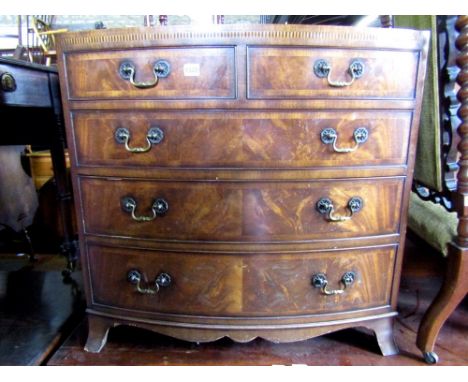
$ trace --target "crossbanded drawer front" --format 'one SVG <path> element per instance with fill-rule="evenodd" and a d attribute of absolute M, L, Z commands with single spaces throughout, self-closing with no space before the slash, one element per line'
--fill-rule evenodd
<path fill-rule="evenodd" d="M 405 178 L 379 178 L 300 182 L 232 182 L 210 181 L 203 182 L 159 181 L 113 178 L 99 178 L 83 176 L 79 178 L 83 213 L 86 218 L 84 224 L 85 233 L 123 237 L 163 240 L 228 241 L 254 241 L 259 242 L 324 240 L 393 234 L 398 233 L 402 192 Z"/>
<path fill-rule="evenodd" d="M 248 97 L 252 99 L 313 98 L 381 98 L 414 99 L 416 82 L 419 52 L 413 51 L 350 49 L 319 48 L 297 47 L 273 47 L 251 46 L 248 50 Z"/>
<path fill-rule="evenodd" d="M 137 311 L 215 316 L 280 316 L 337 312 L 370 308 L 388 305 L 390 296 L 395 255 L 395 246 L 297 254 L 260 254 L 255 255 L 180 253 L 111 247 L 89 244 L 88 249 L 93 304 L 105 305 Z"/>
<path fill-rule="evenodd" d="M 66 55 L 66 67 L 69 84 L 69 91 L 68 98 L 73 99 L 145 99 L 163 98 L 172 99 L 215 98 L 236 98 L 235 52 L 233 47 L 179 47 L 177 48 L 140 49 L 120 51 L 108 51 L 84 53 L 70 53 Z"/>
<path fill-rule="evenodd" d="M 172 113 L 85 112 L 73 112 L 73 127 L 76 144 L 77 163 L 81 166 L 224 168 L 287 168 L 371 166 L 380 165 L 406 165 L 412 112 L 404 111 L 349 111 L 293 113 L 191 112 Z"/>

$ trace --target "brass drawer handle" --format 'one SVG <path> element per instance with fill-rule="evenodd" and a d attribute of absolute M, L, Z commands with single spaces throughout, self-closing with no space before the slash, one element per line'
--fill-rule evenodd
<path fill-rule="evenodd" d="M 314 64 L 314 72 L 317 77 L 322 78 L 327 78 L 328 84 L 333 87 L 343 87 L 350 86 L 354 81 L 362 76 L 364 72 L 364 64 L 359 60 L 353 60 L 349 66 L 348 72 L 351 76 L 351 81 L 337 81 L 331 80 L 331 76 L 332 68 L 329 62 L 323 59 L 318 59 Z"/>
<path fill-rule="evenodd" d="M 312 285 L 316 288 L 320 288 L 323 294 L 328 295 L 335 295 L 342 294 L 346 289 L 348 287 L 353 284 L 356 278 L 356 272 L 350 271 L 345 273 L 342 277 L 340 281 L 343 286 L 343 289 L 331 289 L 333 290 L 328 289 L 328 282 L 326 274 L 322 273 L 315 274 L 312 278 Z"/>
<path fill-rule="evenodd" d="M 364 127 L 360 127 L 355 129 L 353 135 L 355 142 L 355 146 L 348 148 L 340 148 L 336 146 L 337 138 L 338 140 L 338 135 L 336 131 L 332 128 L 327 128 L 322 130 L 320 135 L 322 143 L 327 144 L 331 144 L 335 152 L 340 153 L 348 153 L 356 151 L 360 144 L 364 143 L 368 140 L 369 134 L 368 130 Z"/>
<path fill-rule="evenodd" d="M 349 200 L 347 207 L 350 211 L 350 215 L 341 216 L 334 214 L 334 206 L 332 201 L 328 198 L 321 198 L 316 204 L 316 208 L 319 213 L 325 215 L 327 220 L 333 222 L 341 222 L 346 221 L 351 219 L 354 214 L 360 211 L 363 207 L 363 202 L 362 198 L 358 197 L 354 197 Z"/>
<path fill-rule="evenodd" d="M 136 285 L 136 289 L 139 293 L 144 294 L 155 295 L 160 291 L 160 287 L 167 287 L 171 285 L 172 281 L 172 277 L 167 273 L 160 273 L 156 278 L 154 282 L 154 287 L 147 287 L 149 286 L 142 287 L 143 279 L 142 273 L 139 270 L 133 269 L 127 273 L 127 281 L 132 284 Z"/>
<path fill-rule="evenodd" d="M 153 145 L 159 144 L 164 138 L 164 133 L 162 129 L 158 127 L 153 127 L 148 130 L 148 132 L 146 136 L 147 144 L 145 147 L 130 147 L 129 144 L 131 137 L 130 131 L 126 128 L 119 128 L 115 131 L 114 136 L 116 142 L 120 144 L 124 144 L 126 150 L 132 153 L 143 153 L 147 152 L 151 149 Z"/>
<path fill-rule="evenodd" d="M 170 74 L 171 68 L 169 63 L 165 60 L 159 60 L 154 63 L 153 68 L 154 79 L 150 81 L 146 82 L 135 82 L 136 69 L 134 63 L 130 61 L 125 61 L 120 64 L 119 70 L 119 74 L 122 79 L 130 81 L 131 84 L 137 88 L 142 89 L 153 88 L 158 84 L 159 78 L 166 78 Z"/>
<path fill-rule="evenodd" d="M 160 217 L 165 215 L 169 208 L 167 201 L 161 198 L 156 198 L 151 208 L 152 212 L 152 216 L 136 216 L 135 212 L 137 207 L 137 203 L 133 197 L 125 197 L 121 199 L 121 206 L 124 211 L 131 214 L 132 219 L 139 222 L 148 222 L 153 220 L 157 217 Z"/>
<path fill-rule="evenodd" d="M 11 73 L 7 72 L 5 72 L 0 75 L 0 79 L 1 89 L 6 92 L 12 92 L 16 90 L 17 86 L 16 81 L 14 77 Z"/>

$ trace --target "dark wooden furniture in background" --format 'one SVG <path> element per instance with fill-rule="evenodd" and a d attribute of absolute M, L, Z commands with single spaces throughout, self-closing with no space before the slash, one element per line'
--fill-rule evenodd
<path fill-rule="evenodd" d="M 333 27 L 258 25 L 200 27 L 135 28 L 60 34 L 57 49 L 78 219 L 89 317 L 88 351 L 99 352 L 105 344 L 110 327 L 118 325 L 135 325 L 185 340 L 204 342 L 227 336 L 242 343 L 260 337 L 277 342 L 295 341 L 359 325 L 374 330 L 383 355 L 396 354 L 392 326 L 395 315 L 406 228 L 406 214 L 411 184 L 429 34 L 416 31 Z"/>
<path fill-rule="evenodd" d="M 64 150 L 66 146 L 58 75 L 56 68 L 46 66 L 8 58 L 0 58 L 0 119 L 1 123 L 0 134 L 0 145 L 12 145 L 29 144 L 50 147 L 58 198 L 60 216 L 63 228 L 63 242 L 61 250 L 67 259 L 67 274 L 74 269 L 77 259 L 77 244 L 74 235 L 71 213 L 71 188 L 66 172 L 65 154 Z"/>
<path fill-rule="evenodd" d="M 438 357 L 434 352 L 434 346 L 440 330 L 447 319 L 466 295 L 468 290 L 468 121 L 468 99 L 467 95 L 468 85 L 468 16 L 460 16 L 456 23 L 456 28 L 460 33 L 456 41 L 456 45 L 460 52 L 457 57 L 456 62 L 460 69 L 457 79 L 459 85 L 458 96 L 460 103 L 458 114 L 461 121 L 458 130 L 460 141 L 458 148 L 460 154 L 458 174 L 455 191 L 452 195 L 452 199 L 459 218 L 458 227 L 458 234 L 454 242 L 449 245 L 448 265 L 444 283 L 438 295 L 424 316 L 419 331 L 417 341 L 418 347 L 424 354 L 427 361 L 432 363 L 437 362 Z"/>

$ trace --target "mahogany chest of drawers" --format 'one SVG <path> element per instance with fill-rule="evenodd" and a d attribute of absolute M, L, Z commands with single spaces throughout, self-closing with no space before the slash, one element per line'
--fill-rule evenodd
<path fill-rule="evenodd" d="M 97 352 L 104 346 L 109 328 L 118 325 L 134 325 L 193 342 L 211 341 L 226 336 L 242 343 L 260 337 L 277 342 L 301 340 L 348 327 L 367 327 L 374 331 L 383 354 L 397 352 L 392 335 L 406 227 L 406 213 L 411 183 L 429 37 L 428 33 L 415 31 L 313 26 L 239 25 L 235 26 L 135 28 L 61 34 L 58 44 L 59 66 L 78 218 L 89 322 L 88 351 Z"/>

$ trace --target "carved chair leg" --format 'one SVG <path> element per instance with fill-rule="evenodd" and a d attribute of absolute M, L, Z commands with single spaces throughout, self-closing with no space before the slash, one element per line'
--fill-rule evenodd
<path fill-rule="evenodd" d="M 424 357 L 428 363 L 435 363 L 439 360 L 434 350 L 435 343 L 440 330 L 446 320 L 465 296 L 468 290 L 468 254 L 463 254 L 462 248 L 454 248 L 449 254 L 446 276 L 443 284 L 439 293 L 425 314 L 422 320 L 418 331 L 417 342 L 417 346 L 423 353 Z"/>
<path fill-rule="evenodd" d="M 106 344 L 109 330 L 112 326 L 112 322 L 107 319 L 100 317 L 88 315 L 88 325 L 89 325 L 87 342 L 84 348 L 85 351 L 93 353 L 99 353 Z"/>
<path fill-rule="evenodd" d="M 369 321 L 366 325 L 366 327 L 374 331 L 379 346 L 381 351 L 382 355 L 387 356 L 398 354 L 399 352 L 398 348 L 394 340 L 393 331 L 393 324 L 394 322 L 392 317 L 388 317 L 390 318 L 386 318 L 373 321 Z"/>

